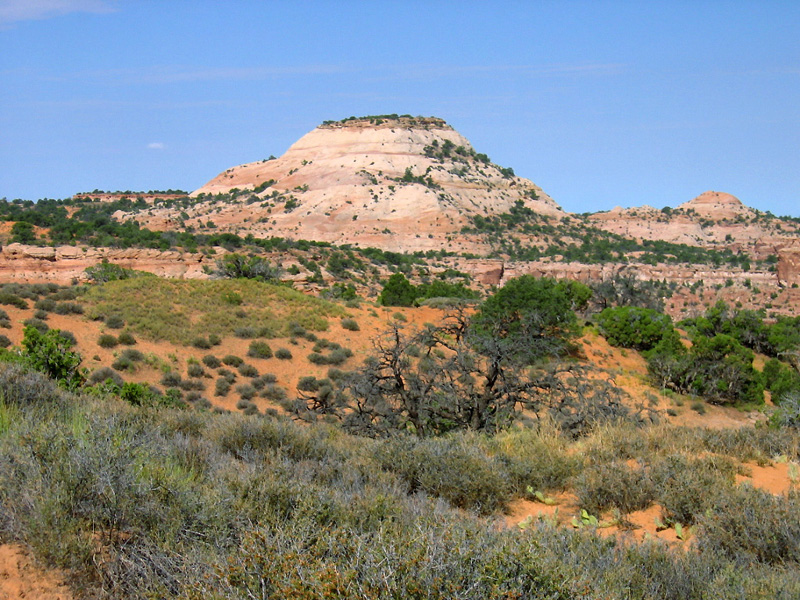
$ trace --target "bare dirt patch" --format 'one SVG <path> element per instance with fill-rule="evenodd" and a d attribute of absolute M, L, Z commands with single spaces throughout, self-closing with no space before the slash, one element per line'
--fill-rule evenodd
<path fill-rule="evenodd" d="M 70 600 L 74 597 L 65 585 L 63 575 L 56 571 L 43 569 L 37 566 L 21 546 L 10 544 L 0 545 L 0 600 Z"/>

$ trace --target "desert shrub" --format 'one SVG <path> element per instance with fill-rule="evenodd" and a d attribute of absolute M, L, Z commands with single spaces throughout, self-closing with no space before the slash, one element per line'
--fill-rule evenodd
<path fill-rule="evenodd" d="M 10 318 L 8 314 L 5 310 L 1 309 L 0 310 L 0 320 L 10 320 Z"/>
<path fill-rule="evenodd" d="M 286 348 L 278 348 L 275 352 L 275 357 L 281 360 L 292 360 L 293 356 L 290 350 Z"/>
<path fill-rule="evenodd" d="M 0 291 L 0 304 L 8 305 L 13 306 L 20 309 L 28 309 L 28 303 L 17 295 L 8 292 Z"/>
<path fill-rule="evenodd" d="M 127 331 L 122 331 L 117 338 L 119 344 L 131 346 L 129 345 L 136 345 L 137 341 L 132 333 Z"/>
<path fill-rule="evenodd" d="M 343 379 L 348 373 L 335 367 L 330 367 L 327 372 L 327 377 L 333 381 L 339 381 Z"/>
<path fill-rule="evenodd" d="M 344 318 L 341 320 L 341 324 L 344 329 L 352 331 L 359 331 L 360 328 L 356 320 L 352 318 Z"/>
<path fill-rule="evenodd" d="M 6 335 L 0 334 L 0 347 L 5 348 L 9 348 L 12 344 L 11 340 L 6 336 Z"/>
<path fill-rule="evenodd" d="M 264 398 L 272 401 L 279 402 L 287 398 L 287 394 L 284 388 L 271 383 L 265 385 L 261 391 L 260 395 Z"/>
<path fill-rule="evenodd" d="M 101 334 L 98 339 L 98 344 L 100 347 L 108 349 L 116 347 L 118 344 L 118 339 L 114 336 L 110 334 Z"/>
<path fill-rule="evenodd" d="M 65 343 L 68 347 L 72 347 L 77 344 L 77 340 L 75 336 L 71 331 L 65 330 L 58 330 L 57 334 Z"/>
<path fill-rule="evenodd" d="M 182 378 L 180 374 L 176 371 L 167 371 L 162 377 L 160 381 L 160 385 L 167 387 L 176 387 L 181 384 Z"/>
<path fill-rule="evenodd" d="M 289 323 L 288 328 L 289 335 L 293 337 L 304 337 L 307 335 L 307 331 L 305 327 L 299 323 L 293 321 Z"/>
<path fill-rule="evenodd" d="M 210 349 L 212 346 L 212 342 L 207 338 L 202 336 L 198 336 L 193 339 L 191 343 L 192 346 L 199 349 Z"/>
<path fill-rule="evenodd" d="M 403 273 L 395 273 L 388 278 L 379 296 L 379 303 L 384 306 L 412 306 L 420 294 L 419 290 L 412 284 L 408 280 Z"/>
<path fill-rule="evenodd" d="M 242 358 L 234 355 L 227 355 L 222 359 L 222 363 L 229 366 L 236 367 L 240 366 L 244 362 Z"/>
<path fill-rule="evenodd" d="M 206 373 L 202 366 L 198 363 L 190 363 L 187 367 L 187 374 L 190 377 L 198 378 L 206 375 Z"/>
<path fill-rule="evenodd" d="M 194 403 L 199 400 L 201 400 L 203 396 L 202 396 L 201 392 L 197 391 L 189 391 L 184 398 L 187 402 Z"/>
<path fill-rule="evenodd" d="M 124 349 L 120 355 L 120 356 L 128 360 L 135 362 L 141 362 L 145 360 L 144 354 L 140 351 L 132 348 Z"/>
<path fill-rule="evenodd" d="M 225 368 L 220 368 L 217 372 L 219 376 L 226 380 L 231 384 L 235 382 L 237 378 L 236 374 L 229 370 Z"/>
<path fill-rule="evenodd" d="M 231 387 L 231 383 L 230 383 L 224 378 L 218 378 L 215 383 L 215 396 L 223 396 L 227 395 Z"/>
<path fill-rule="evenodd" d="M 779 404 L 788 394 L 800 392 L 800 375 L 796 370 L 780 361 L 773 358 L 765 363 L 762 373 L 765 387 L 772 392 L 772 400 Z"/>
<path fill-rule="evenodd" d="M 580 464 L 578 459 L 573 455 L 568 454 L 564 439 L 557 431 L 547 434 L 529 429 L 523 430 L 510 430 L 499 434 L 490 439 L 490 448 L 507 472 L 515 491 L 520 494 L 528 494 L 528 487 L 535 491 L 542 491 L 564 489 L 573 476 L 579 472 Z M 328 377 L 336 379 L 339 375 L 329 373 Z"/>
<path fill-rule="evenodd" d="M 189 390 L 202 391 L 206 390 L 206 385 L 201 379 L 189 378 L 180 381 L 178 385 L 181 389 L 189 391 Z"/>
<path fill-rule="evenodd" d="M 101 283 L 112 281 L 123 280 L 135 276 L 135 271 L 128 269 L 117 264 L 108 262 L 105 258 L 101 262 L 85 269 L 85 273 L 90 281 Z"/>
<path fill-rule="evenodd" d="M 235 391 L 239 394 L 241 398 L 249 400 L 256 396 L 257 391 L 252 385 L 248 384 L 241 384 L 235 387 Z"/>
<path fill-rule="evenodd" d="M 277 376 L 271 373 L 264 373 L 260 378 L 265 384 L 272 383 L 276 383 L 277 381 Z"/>
<path fill-rule="evenodd" d="M 79 315 L 84 314 L 84 309 L 82 305 L 78 303 L 70 302 L 62 302 L 57 304 L 56 304 L 52 310 L 55 314 L 64 315 Z"/>
<path fill-rule="evenodd" d="M 246 363 L 242 363 L 237 369 L 240 374 L 245 377 L 254 378 L 260 376 L 257 368 L 253 366 Z"/>
<path fill-rule="evenodd" d="M 669 455 L 655 462 L 652 468 L 652 479 L 654 483 L 656 497 L 662 508 L 662 517 L 667 524 L 678 523 L 685 525 L 695 523 L 699 517 L 714 506 L 717 494 L 724 494 L 732 488 L 735 480 L 735 468 L 730 461 L 714 457 L 687 458 L 680 455 Z"/>
<path fill-rule="evenodd" d="M 594 462 L 585 467 L 575 482 L 575 492 L 580 506 L 592 514 L 598 515 L 614 507 L 624 514 L 646 508 L 654 501 L 653 485 L 643 468 L 632 468 L 621 462 L 600 463 Z"/>
<path fill-rule="evenodd" d="M 56 306 L 56 302 L 54 300 L 46 298 L 41 298 L 34 303 L 34 309 L 49 312 L 53 311 Z"/>
<path fill-rule="evenodd" d="M 119 357 L 111 364 L 112 368 L 119 371 L 134 370 L 135 366 L 134 362 L 127 358 L 123 357 Z"/>
<path fill-rule="evenodd" d="M 465 437 L 456 436 L 448 438 L 421 439 L 403 438 L 387 442 L 376 447 L 375 456 L 382 468 L 395 473 L 404 479 L 411 493 L 419 489 L 431 495 L 445 499 L 453 506 L 483 513 L 490 513 L 503 507 L 510 497 L 510 483 L 506 473 L 499 462 L 483 453 L 474 445 L 467 443 Z"/>
<path fill-rule="evenodd" d="M 240 327 L 234 330 L 234 336 L 244 339 L 252 339 L 258 337 L 258 330 L 254 327 L 249 326 Z"/>
<path fill-rule="evenodd" d="M 89 377 L 89 382 L 93 385 L 106 382 L 108 379 L 115 385 L 121 387 L 124 383 L 123 379 L 114 369 L 107 367 L 101 367 L 93 372 Z"/>
<path fill-rule="evenodd" d="M 160 404 L 166 406 L 180 406 L 182 403 L 179 395 L 174 393 L 178 390 L 172 389 L 168 391 L 167 395 L 163 396 L 144 384 L 130 382 L 126 382 L 121 387 L 119 394 L 120 398 L 133 406 L 152 405 Z"/>
<path fill-rule="evenodd" d="M 50 298 L 57 301 L 72 301 L 77 299 L 78 295 L 78 288 L 72 287 L 64 287 L 50 293 Z"/>
<path fill-rule="evenodd" d="M 800 493 L 794 490 L 783 496 L 776 496 L 746 484 L 728 488 L 723 493 L 717 494 L 714 507 L 698 516 L 699 523 L 698 546 L 701 551 L 718 553 L 738 563 L 797 564 L 800 560 Z"/>
<path fill-rule="evenodd" d="M 694 338 L 692 347 L 688 350 L 681 348 L 665 348 L 663 344 L 656 345 L 648 357 L 648 371 L 660 387 L 669 388 L 679 392 L 693 394 L 704 397 L 710 402 L 718 404 L 748 403 L 755 404 L 762 404 L 764 400 L 762 377 L 753 367 L 753 352 L 743 346 L 731 336 L 720 334 L 711 338 L 700 336 Z"/>
<path fill-rule="evenodd" d="M 223 278 L 243 278 L 254 279 L 266 282 L 279 281 L 282 270 L 279 266 L 271 264 L 267 259 L 259 256 L 247 256 L 236 253 L 230 253 L 216 261 L 216 275 Z"/>
<path fill-rule="evenodd" d="M 40 310 L 35 310 L 33 314 L 33 317 L 40 320 L 45 321 L 46 321 L 49 315 L 50 314 L 46 311 Z"/>
<path fill-rule="evenodd" d="M 202 359 L 202 363 L 209 368 L 215 369 L 220 367 L 222 363 L 216 356 L 210 355 L 205 355 Z"/>
<path fill-rule="evenodd" d="M 249 344 L 248 356 L 255 358 L 267 359 L 272 357 L 273 353 L 271 347 L 266 342 L 262 341 L 254 341 Z"/>
<path fill-rule="evenodd" d="M 337 366 L 343 364 L 346 360 L 352 356 L 352 351 L 346 348 L 337 348 L 325 354 L 321 354 L 313 351 L 308 357 L 309 361 L 315 364 L 322 365 L 335 365 Z"/>
<path fill-rule="evenodd" d="M 53 381 L 40 371 L 34 370 L 23 364 L 0 362 L 0 390 L 2 390 L 2 399 L 3 403 L 21 406 L 44 404 L 52 404 L 60 401 L 64 398 Z"/>
<path fill-rule="evenodd" d="M 222 340 L 221 339 L 219 335 L 214 334 L 210 334 L 208 337 L 208 341 L 212 346 L 216 346 L 220 345 Z"/>
<path fill-rule="evenodd" d="M 76 389 L 84 383 L 84 376 L 80 368 L 82 358 L 79 353 L 68 350 L 72 345 L 69 340 L 61 336 L 59 330 L 50 330 L 43 333 L 34 327 L 26 326 L 23 334 L 21 359 L 30 367 L 47 375 L 68 389 Z"/>
<path fill-rule="evenodd" d="M 792 392 L 783 397 L 779 408 L 770 416 L 770 425 L 774 427 L 784 427 L 796 429 L 800 429 L 800 393 L 796 392 Z"/>
<path fill-rule="evenodd" d="M 254 405 L 254 404 L 244 397 L 242 397 L 242 398 L 238 400 L 236 404 L 236 408 L 243 411 Z"/>
<path fill-rule="evenodd" d="M 122 329 L 125 325 L 125 321 L 121 316 L 116 314 L 112 314 L 105 318 L 105 323 L 109 328 L 114 329 Z"/>
<path fill-rule="evenodd" d="M 48 325 L 41 319 L 34 317 L 23 321 L 24 327 L 31 327 L 37 329 L 39 332 L 44 333 L 50 329 Z"/>
<path fill-rule="evenodd" d="M 0 319 L 0 328 L 10 329 L 12 326 L 10 319 Z"/>
<path fill-rule="evenodd" d="M 665 339 L 671 340 L 671 343 L 680 343 L 669 316 L 651 309 L 634 306 L 620 306 L 605 309 L 597 315 L 596 319 L 601 331 L 611 345 L 645 351 L 650 350 Z"/>

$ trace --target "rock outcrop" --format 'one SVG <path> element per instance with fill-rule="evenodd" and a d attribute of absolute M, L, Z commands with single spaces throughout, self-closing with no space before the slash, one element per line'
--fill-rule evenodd
<path fill-rule="evenodd" d="M 205 255 L 173 251 L 163 251 L 148 249 L 83 248 L 72 246 L 46 247 L 33 246 L 14 243 L 0 249 L 0 281 L 8 282 L 15 281 L 31 283 L 50 282 L 67 285 L 74 280 L 81 281 L 86 280 L 85 269 L 106 260 L 126 268 L 149 272 L 166 277 L 189 278 L 204 278 L 203 265 L 214 265 Z"/>
<path fill-rule="evenodd" d="M 213 225 L 215 231 L 257 236 L 316 240 L 396 251 L 441 250 L 464 252 L 480 250 L 475 240 L 462 239 L 461 230 L 473 217 L 509 212 L 514 206 L 524 206 L 539 214 L 559 218 L 564 214 L 560 207 L 534 183 L 492 163 L 485 155 L 475 152 L 468 140 L 440 119 L 399 117 L 392 119 L 357 119 L 323 124 L 301 138 L 280 158 L 231 167 L 191 194 L 197 201 L 189 208 L 156 208 L 134 216 L 118 215 L 122 218 L 135 218 L 152 229 L 167 229 L 179 221 L 198 230 Z M 238 192 L 229 204 L 216 201 L 213 194 Z"/>

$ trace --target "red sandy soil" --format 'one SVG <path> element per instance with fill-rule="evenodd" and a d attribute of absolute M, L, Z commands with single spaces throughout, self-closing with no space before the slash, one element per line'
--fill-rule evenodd
<path fill-rule="evenodd" d="M 14 544 L 0 545 L 0 600 L 70 600 L 74 597 L 66 586 L 60 573 L 54 570 L 45 570 L 38 567 L 33 560 L 21 546 Z"/>

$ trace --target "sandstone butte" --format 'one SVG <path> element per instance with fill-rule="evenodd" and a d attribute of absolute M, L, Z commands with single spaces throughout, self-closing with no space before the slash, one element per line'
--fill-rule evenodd
<path fill-rule="evenodd" d="M 299 139 L 281 157 L 230 167 L 192 193 L 190 206 L 168 205 L 145 194 L 149 208 L 131 213 L 118 212 L 114 216 L 121 220 L 133 219 L 153 230 L 192 228 L 196 231 L 229 232 L 263 238 L 274 236 L 321 241 L 402 252 L 441 250 L 486 256 L 491 248 L 483 235 L 462 233 L 475 216 L 502 214 L 522 205 L 554 224 L 579 217 L 565 212 L 536 184 L 494 164 L 441 118 L 404 116 L 393 118 L 364 118 L 324 123 Z M 496 259 L 449 259 L 450 263 L 486 284 L 499 284 L 516 275 L 527 273 L 582 279 L 603 279 L 625 270 L 645 279 L 664 279 L 680 283 L 742 281 L 749 279 L 758 286 L 787 285 L 800 282 L 800 240 L 797 223 L 774 218 L 768 219 L 729 194 L 709 191 L 675 209 L 621 208 L 580 217 L 580 223 L 639 240 L 659 240 L 747 253 L 755 259 L 778 257 L 778 265 L 771 270 L 745 272 L 697 265 L 589 265 L 548 260 L 522 263 Z M 0 276 L 5 279 L 66 281 L 82 275 L 83 269 L 103 259 L 166 276 L 204 277 L 203 266 L 210 263 L 207 257 L 172 251 L 59 248 L 37 248 L 11 244 L 0 251 Z M 216 195 L 237 192 L 232 198 Z M 115 196 L 104 195 L 100 200 L 113 200 Z"/>
<path fill-rule="evenodd" d="M 218 230 L 265 237 L 272 235 L 410 252 L 446 249 L 457 252 L 476 250 L 475 243 L 460 236 L 461 227 L 470 224 L 470 216 L 506 213 L 519 201 L 537 213 L 560 219 L 566 213 L 534 183 L 496 165 L 474 151 L 468 140 L 439 118 L 401 118 L 382 121 L 362 119 L 324 124 L 300 138 L 279 158 L 229 168 L 191 194 L 197 201 L 184 221 L 189 226 L 212 219 Z M 260 202 L 221 205 L 209 195 L 236 190 L 255 190 Z M 175 211 L 154 211 L 148 221 L 157 227 L 176 219 Z"/>

